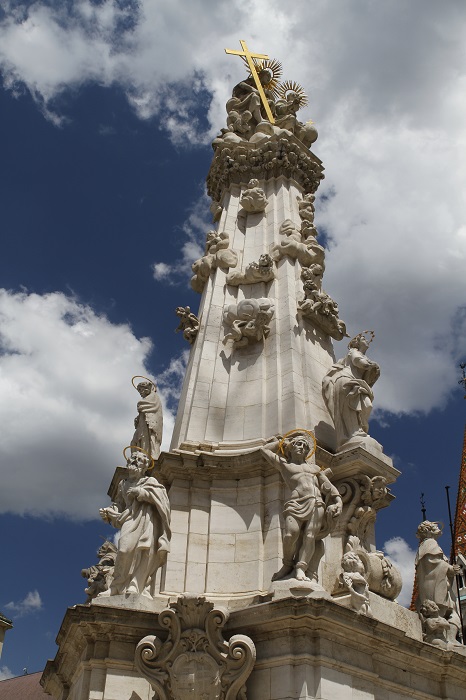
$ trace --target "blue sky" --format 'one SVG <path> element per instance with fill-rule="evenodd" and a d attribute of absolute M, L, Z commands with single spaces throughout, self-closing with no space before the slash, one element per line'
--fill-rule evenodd
<path fill-rule="evenodd" d="M 204 185 L 212 154 L 210 141 L 224 124 L 224 102 L 244 71 L 239 60 L 224 54 L 223 48 L 239 48 L 238 39 L 283 61 L 284 77 L 300 81 L 311 98 L 302 120 L 313 118 L 321 135 L 313 148 L 327 170 L 316 203 L 316 224 L 328 242 L 325 288 L 336 299 L 351 334 L 370 327 L 377 333 L 369 354 L 381 364 L 371 431 L 403 473 L 392 489 L 398 499 L 378 517 L 377 539 L 409 573 L 420 514 L 419 494 L 425 492 L 428 517 L 448 523 L 443 486 L 449 483 L 455 496 L 465 416 L 458 363 L 465 359 L 466 157 L 466 9 L 461 1 L 443 5 L 426 0 L 299 2 L 285 12 L 279 2 L 259 0 L 251 8 L 239 0 L 183 2 L 14 2 L 0 1 L 1 229 L 0 359 L 1 473 L 0 514 L 2 569 L 0 609 L 14 620 L 0 663 L 4 675 L 40 670 L 55 653 L 54 639 L 67 606 L 85 601 L 80 569 L 93 563 L 100 540 L 112 531 L 97 518 L 98 507 L 107 504 L 106 490 L 131 434 L 136 400 L 130 376 L 141 373 L 158 377 L 166 408 L 165 447 L 169 441 L 187 346 L 176 329 L 175 306 L 189 304 L 196 311 L 200 297 L 189 289 L 189 271 L 210 224 Z M 344 355 L 344 343 L 335 343 L 337 356 Z"/>

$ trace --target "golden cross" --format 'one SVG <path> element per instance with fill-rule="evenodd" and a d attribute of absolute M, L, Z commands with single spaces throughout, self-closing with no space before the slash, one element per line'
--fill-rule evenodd
<path fill-rule="evenodd" d="M 268 55 L 255 53 L 251 53 L 247 47 L 246 42 L 240 39 L 240 43 L 243 51 L 240 51 L 225 49 L 226 53 L 245 57 L 247 61 L 249 69 L 254 80 L 260 96 L 269 121 L 273 124 L 275 123 L 271 110 L 262 85 L 259 78 L 253 58 L 262 59 L 269 59 Z"/>

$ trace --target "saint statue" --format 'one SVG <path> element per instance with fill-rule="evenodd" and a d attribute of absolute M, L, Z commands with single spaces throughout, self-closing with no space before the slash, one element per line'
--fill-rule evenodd
<path fill-rule="evenodd" d="M 448 620 L 450 627 L 450 631 L 448 635 L 448 642 L 456 644 L 456 637 L 461 628 L 460 619 L 457 610 L 456 596 L 453 588 L 456 575 L 460 573 L 461 569 L 458 565 L 451 565 L 437 541 L 442 531 L 435 522 L 425 521 L 418 526 L 416 535 L 419 540 L 419 546 L 415 561 L 418 589 L 418 612 L 425 601 L 431 601 L 438 606 L 440 616 Z"/>
<path fill-rule="evenodd" d="M 138 384 L 136 388 L 142 398 L 137 404 L 138 414 L 134 420 L 135 431 L 131 443 L 132 446 L 140 447 L 144 450 L 155 460 L 159 457 L 162 438 L 163 426 L 163 414 L 161 401 L 157 393 L 156 384 L 148 380 Z"/>
<path fill-rule="evenodd" d="M 296 580 L 317 582 L 317 568 L 323 553 L 323 540 L 334 528 L 338 517 L 342 511 L 342 500 L 338 491 L 326 475 L 315 462 L 315 451 L 310 455 L 312 444 L 305 431 L 293 431 L 293 435 L 284 439 L 278 437 L 274 438 L 263 447 L 261 451 L 266 460 L 278 470 L 290 492 L 290 498 L 284 505 L 283 566 L 274 576 L 272 580 L 282 579 L 293 573 Z M 276 451 L 282 446 L 284 456 L 280 456 Z"/>
<path fill-rule="evenodd" d="M 140 451 L 134 451 L 127 461 L 127 477 L 119 483 L 116 501 L 109 507 L 99 509 L 102 519 L 120 530 L 120 534 L 112 579 L 109 590 L 102 592 L 101 596 L 124 594 L 142 594 L 150 597 L 154 595 L 155 573 L 166 561 L 171 534 L 170 529 L 170 505 L 165 488 L 152 476 L 147 476 L 146 473 L 152 461 L 147 455 Z"/>
<path fill-rule="evenodd" d="M 368 436 L 368 421 L 372 408 L 373 394 L 372 387 L 380 375 L 380 369 L 378 364 L 366 357 L 366 353 L 371 341 L 366 340 L 367 331 L 354 337 L 348 345 L 349 351 L 345 357 L 334 364 L 323 379 L 323 397 L 334 423 L 338 449 L 353 438 L 363 438 Z"/>

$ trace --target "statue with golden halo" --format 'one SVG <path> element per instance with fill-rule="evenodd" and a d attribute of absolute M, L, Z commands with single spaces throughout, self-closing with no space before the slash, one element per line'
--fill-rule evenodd
<path fill-rule="evenodd" d="M 284 505 L 283 566 L 274 576 L 272 580 L 279 580 L 286 577 L 311 582 L 317 587 L 319 563 L 324 551 L 323 540 L 334 528 L 338 517 L 342 511 L 342 499 L 337 489 L 330 481 L 327 474 L 315 463 L 316 439 L 310 431 L 297 429 L 286 434 L 283 438 L 279 436 L 273 438 L 260 449 L 266 460 L 279 471 L 290 493 L 290 497 Z"/>
<path fill-rule="evenodd" d="M 136 376 L 132 378 L 132 383 L 140 395 L 141 399 L 137 404 L 137 408 L 138 414 L 134 420 L 135 431 L 131 443 L 132 446 L 140 447 L 147 452 L 149 456 L 155 460 L 159 458 L 163 429 L 163 413 L 161 400 L 157 392 L 156 383 L 142 376 Z M 139 378 L 146 380 L 135 385 L 134 380 Z"/>
<path fill-rule="evenodd" d="M 364 331 L 356 336 L 349 342 L 347 355 L 332 366 L 323 379 L 322 391 L 324 400 L 334 423 L 336 434 L 337 448 L 340 448 L 350 441 L 360 441 L 367 437 L 369 428 L 368 421 L 372 409 L 373 395 L 372 387 L 380 375 L 380 368 L 378 364 L 366 357 L 366 353 L 374 337 L 374 331 Z"/>
<path fill-rule="evenodd" d="M 123 594 L 140 594 L 150 597 L 154 596 L 155 575 L 157 571 L 165 562 L 170 548 L 169 544 L 171 536 L 170 525 L 170 505 L 166 491 L 156 478 L 147 474 L 154 465 L 154 460 L 143 450 L 132 445 L 125 448 L 124 452 L 127 463 L 127 477 L 119 483 L 116 501 L 110 506 L 99 510 L 102 519 L 120 530 L 117 553 L 110 588 L 99 595 L 108 596 Z M 126 452 L 130 447 L 132 451 L 126 459 Z"/>

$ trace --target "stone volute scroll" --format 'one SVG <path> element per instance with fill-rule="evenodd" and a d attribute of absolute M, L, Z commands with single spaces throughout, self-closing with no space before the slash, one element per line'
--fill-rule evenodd
<path fill-rule="evenodd" d="M 378 364 L 366 357 L 366 353 L 374 337 L 373 331 L 364 331 L 353 338 L 348 345 L 348 352 L 346 356 L 334 364 L 323 379 L 322 389 L 324 400 L 334 423 L 338 448 L 356 444 L 368 437 L 369 426 L 368 421 L 372 408 L 373 395 L 372 387 L 380 375 L 380 369 Z"/>
<path fill-rule="evenodd" d="M 155 477 L 147 474 L 154 467 L 154 460 L 142 449 L 129 446 L 125 450 L 134 449 L 127 458 L 127 477 L 119 483 L 115 502 L 99 511 L 102 519 L 120 530 L 113 574 L 109 589 L 102 592 L 98 596 L 109 596 L 125 594 L 138 594 L 153 598 L 155 591 L 155 576 L 158 569 L 165 563 L 170 547 L 170 505 L 165 488 Z"/>
<path fill-rule="evenodd" d="M 200 325 L 198 317 L 192 312 L 189 306 L 184 307 L 177 307 L 175 311 L 180 320 L 179 326 L 176 328 L 175 332 L 183 332 L 183 336 L 192 346 L 198 334 Z"/>
<path fill-rule="evenodd" d="M 225 345 L 229 340 L 233 340 L 235 348 L 239 348 L 256 343 L 267 338 L 270 333 L 270 328 L 269 324 L 274 314 L 275 307 L 272 301 L 266 298 L 261 298 L 257 299 L 244 299 L 237 304 L 230 304 L 225 307 L 223 317 L 225 325 L 231 329 L 225 336 L 223 341 Z"/>
<path fill-rule="evenodd" d="M 279 580 L 287 577 L 308 582 L 310 588 L 323 590 L 318 583 L 318 566 L 324 551 L 323 539 L 333 530 L 342 511 L 342 499 L 337 489 L 331 482 L 327 473 L 315 463 L 316 439 L 310 431 L 298 429 L 288 432 L 283 439 L 280 435 L 271 439 L 261 450 L 265 459 L 279 471 L 292 497 L 284 504 L 283 567 L 273 576 L 273 580 Z"/>
<path fill-rule="evenodd" d="M 194 291 L 201 293 L 212 271 L 219 267 L 228 269 L 236 266 L 238 258 L 237 253 L 233 250 L 229 248 L 229 235 L 225 232 L 219 232 L 215 230 L 211 230 L 207 232 L 205 250 L 204 255 L 192 264 L 193 275 L 191 279 L 191 286 Z"/>
<path fill-rule="evenodd" d="M 238 286 L 242 284 L 253 284 L 261 282 L 270 282 L 275 278 L 274 263 L 271 257 L 266 253 L 260 256 L 258 262 L 255 261 L 248 264 L 243 272 L 235 270 L 229 272 L 226 278 L 226 284 L 233 286 Z"/>
<path fill-rule="evenodd" d="M 367 582 L 369 590 L 389 600 L 395 600 L 401 591 L 402 581 L 400 572 L 383 551 L 377 550 L 373 545 L 373 530 L 378 510 L 388 506 L 394 497 L 388 489 L 386 478 L 381 476 L 370 477 L 364 474 L 360 474 L 356 476 L 337 483 L 337 487 L 342 497 L 343 505 L 343 513 L 338 524 L 345 534 L 344 545 L 344 554 L 341 564 L 344 573 L 346 567 L 353 567 L 361 573 Z M 340 583 L 348 589 L 347 581 L 340 575 Z M 352 596 L 351 605 L 355 610 L 356 597 Z M 355 556 L 363 565 L 356 564 Z M 351 552 L 355 557 L 345 557 Z"/>
<path fill-rule="evenodd" d="M 130 444 L 134 447 L 139 447 L 148 454 L 150 458 L 157 460 L 160 454 L 160 448 L 162 440 L 163 428 L 163 412 L 162 405 L 155 382 L 145 377 L 139 376 L 133 376 L 132 383 L 140 395 L 141 399 L 137 402 L 137 409 L 138 413 L 134 420 L 135 431 Z M 135 385 L 134 379 L 143 379 L 144 381 Z"/>
<path fill-rule="evenodd" d="M 215 606 L 204 597 L 185 594 L 159 614 L 159 625 L 167 630 L 169 637 L 164 641 L 154 635 L 145 636 L 136 647 L 135 664 L 138 670 L 151 684 L 156 700 L 246 700 L 246 682 L 254 666 L 256 653 L 253 641 L 245 635 L 234 635 L 227 641 L 223 638 L 222 630 L 229 617 L 228 610 Z"/>

